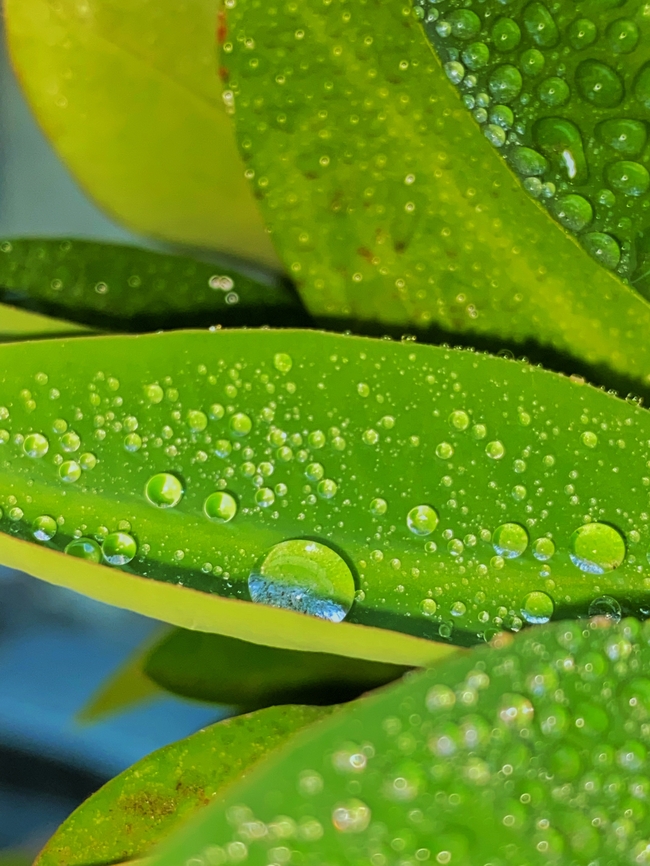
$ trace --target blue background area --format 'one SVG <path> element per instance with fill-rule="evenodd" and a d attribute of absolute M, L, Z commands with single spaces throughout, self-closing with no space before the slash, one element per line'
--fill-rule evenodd
<path fill-rule="evenodd" d="M 146 754 L 219 718 L 216 709 L 167 698 L 90 727 L 80 727 L 73 718 L 102 681 L 158 626 L 150 620 L 103 605 L 5 569 L 0 569 L 0 849 L 20 848 L 34 853 L 86 793 Z M 124 230 L 101 213 L 77 186 L 34 122 L 10 68 L 2 38 L 0 54 L 0 237 L 46 235 L 86 237 L 158 247 Z"/>

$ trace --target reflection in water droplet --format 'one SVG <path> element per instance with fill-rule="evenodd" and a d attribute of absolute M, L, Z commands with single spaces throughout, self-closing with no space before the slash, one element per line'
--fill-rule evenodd
<path fill-rule="evenodd" d="M 236 516 L 238 508 L 236 499 L 229 493 L 225 491 L 217 491 L 207 497 L 204 503 L 204 514 L 211 520 L 217 523 L 228 523 Z M 268 491 L 272 494 L 272 491 Z"/>
<path fill-rule="evenodd" d="M 524 727 L 532 723 L 534 713 L 534 709 L 532 703 L 522 695 L 508 693 L 503 695 L 499 705 L 498 714 L 498 718 L 504 723 L 510 726 L 520 727 Z"/>
<path fill-rule="evenodd" d="M 55 537 L 57 530 L 57 525 L 55 519 L 48 515 L 41 515 L 34 520 L 32 524 L 32 531 L 33 535 L 37 540 L 48 541 Z"/>
<path fill-rule="evenodd" d="M 207 428 L 208 422 L 207 416 L 201 410 L 190 410 L 187 415 L 187 422 L 189 427 L 192 432 L 201 432 Z"/>
<path fill-rule="evenodd" d="M 371 501 L 370 506 L 370 510 L 372 514 L 376 516 L 380 516 L 386 513 L 388 508 L 387 502 L 382 498 L 376 498 Z"/>
<path fill-rule="evenodd" d="M 591 431 L 584 431 L 581 437 L 581 440 L 584 445 L 589 448 L 595 448 L 598 443 L 598 435 Z"/>
<path fill-rule="evenodd" d="M 569 544 L 569 551 L 572 562 L 583 572 L 594 574 L 602 574 L 616 569 L 623 563 L 626 553 L 625 541 L 619 532 L 608 524 L 594 522 L 580 527 L 572 534 Z"/>
<path fill-rule="evenodd" d="M 485 449 L 487 456 L 495 460 L 499 460 L 504 456 L 505 452 L 505 448 L 499 440 L 495 440 L 488 443 Z"/>
<path fill-rule="evenodd" d="M 61 437 L 61 446 L 63 450 L 69 453 L 75 452 L 79 449 L 81 442 L 79 435 L 73 431 L 69 431 Z"/>
<path fill-rule="evenodd" d="M 589 617 L 605 617 L 619 623 L 622 616 L 622 611 L 621 606 L 617 600 L 610 596 L 604 595 L 593 600 L 589 606 L 588 613 Z"/>
<path fill-rule="evenodd" d="M 430 505 L 421 505 L 415 507 L 409 511 L 406 520 L 407 525 L 410 531 L 415 535 L 422 537 L 430 535 L 436 528 L 438 524 L 438 514 Z"/>
<path fill-rule="evenodd" d="M 164 394 L 163 390 L 161 386 L 157 384 L 152 384 L 145 387 L 145 394 L 149 401 L 153 404 L 159 404 L 163 400 Z"/>
<path fill-rule="evenodd" d="M 247 582 L 251 597 L 254 602 L 295 611 L 336 622 L 342 621 L 349 611 L 354 600 L 355 586 L 353 575 L 345 561 L 332 549 L 321 543 L 304 539 L 295 539 L 276 544 L 267 554 L 261 564 L 252 571 Z"/>
<path fill-rule="evenodd" d="M 78 539 L 75 539 L 68 544 L 65 549 L 65 553 L 71 556 L 84 559 L 90 562 L 97 563 L 101 562 L 101 550 L 99 544 L 92 539 L 83 537 Z"/>
<path fill-rule="evenodd" d="M 150 503 L 161 508 L 166 508 L 175 507 L 180 501 L 183 495 L 183 488 L 180 480 L 175 476 L 169 473 L 158 473 L 150 478 L 145 487 L 145 494 Z"/>
<path fill-rule="evenodd" d="M 244 413 L 236 413 L 231 417 L 229 425 L 231 430 L 236 437 L 243 437 L 249 434 L 252 428 L 252 421 L 250 417 Z"/>
<path fill-rule="evenodd" d="M 267 487 L 262 487 L 255 493 L 255 501 L 260 507 L 267 508 L 274 504 L 275 500 L 275 494 L 273 490 Z"/>
<path fill-rule="evenodd" d="M 132 561 L 137 552 L 137 544 L 134 538 L 129 534 L 125 532 L 112 532 L 105 539 L 102 546 L 102 555 L 107 562 L 113 565 L 124 565 Z"/>
<path fill-rule="evenodd" d="M 434 599 L 430 598 L 424 598 L 420 604 L 420 609 L 422 613 L 426 616 L 431 616 L 435 614 L 437 610 L 437 604 Z"/>
<path fill-rule="evenodd" d="M 531 624 L 542 624 L 548 622 L 552 617 L 554 610 L 554 605 L 553 601 L 545 592 L 539 591 L 534 591 L 527 594 L 523 602 L 521 610 L 521 614 L 525 621 Z"/>
<path fill-rule="evenodd" d="M 507 523 L 501 525 L 494 531 L 492 540 L 494 548 L 497 554 L 505 558 L 510 559 L 516 558 L 522 555 L 525 551 L 528 545 L 529 538 L 526 529 L 521 525 L 514 523 Z"/>
<path fill-rule="evenodd" d="M 49 443 L 46 437 L 39 433 L 32 433 L 26 437 L 23 443 L 23 449 L 25 454 L 32 458 L 41 458 L 47 454 L 49 447 Z"/>

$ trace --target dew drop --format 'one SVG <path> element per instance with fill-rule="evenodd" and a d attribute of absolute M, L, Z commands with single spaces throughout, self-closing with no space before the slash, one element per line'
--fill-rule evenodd
<path fill-rule="evenodd" d="M 285 353 L 277 353 L 274 355 L 273 362 L 274 366 L 279 372 L 288 373 L 292 369 L 293 363 L 291 356 Z"/>
<path fill-rule="evenodd" d="M 180 501 L 184 493 L 181 481 L 175 476 L 169 473 L 162 472 L 152 476 L 148 481 L 145 488 L 145 493 L 146 497 L 151 504 L 161 508 L 168 508 L 175 507 Z"/>
<path fill-rule="evenodd" d="M 263 487 L 258 489 L 255 495 L 255 501 L 260 507 L 267 508 L 273 505 L 275 501 L 275 494 L 273 490 L 267 487 Z"/>
<path fill-rule="evenodd" d="M 236 413 L 231 417 L 229 425 L 231 430 L 236 437 L 243 437 L 249 434 L 252 428 L 252 420 L 246 413 Z"/>
<path fill-rule="evenodd" d="M 355 594 L 355 585 L 353 575 L 344 559 L 324 544 L 306 539 L 293 539 L 276 544 L 266 555 L 260 565 L 251 572 L 248 582 L 251 597 L 254 602 L 295 611 L 335 622 L 341 622 L 351 609 Z"/>
<path fill-rule="evenodd" d="M 132 561 L 137 552 L 137 544 L 134 538 L 126 532 L 118 531 L 109 534 L 105 539 L 102 546 L 102 553 L 103 557 L 109 564 L 121 566 L 127 564 Z"/>
<path fill-rule="evenodd" d="M 588 613 L 589 617 L 603 617 L 618 622 L 621 620 L 622 614 L 621 606 L 617 600 L 610 596 L 604 595 L 593 600 L 589 606 Z"/>
<path fill-rule="evenodd" d="M 623 563 L 626 553 L 625 541 L 619 532 L 613 527 L 607 524 L 594 522 L 579 527 L 572 535 L 569 544 L 569 550 L 571 561 L 583 572 L 593 574 L 602 574 L 616 569 Z"/>
<path fill-rule="evenodd" d="M 462 432 L 468 428 L 470 421 L 468 414 L 463 410 L 454 410 L 449 417 L 449 423 L 451 427 Z"/>
<path fill-rule="evenodd" d="M 164 392 L 161 386 L 157 384 L 151 384 L 145 387 L 145 395 L 151 404 L 159 404 L 163 400 L 164 396 Z"/>
<path fill-rule="evenodd" d="M 139 434 L 135 433 L 131 433 L 124 437 L 124 449 L 132 453 L 137 452 L 142 446 L 142 440 Z"/>
<path fill-rule="evenodd" d="M 528 545 L 529 539 L 528 534 L 525 528 L 519 524 L 515 523 L 506 523 L 501 525 L 494 531 L 492 539 L 495 552 L 499 555 L 507 559 L 513 559 L 522 555 L 525 551 Z"/>
<path fill-rule="evenodd" d="M 317 484 L 317 492 L 320 498 L 327 500 L 333 498 L 336 494 L 338 490 L 338 486 L 334 480 L 330 479 L 324 479 Z"/>
<path fill-rule="evenodd" d="M 82 470 L 80 465 L 75 461 L 70 460 L 62 463 L 59 468 L 59 476 L 61 480 L 67 483 L 74 483 L 80 478 Z"/>
<path fill-rule="evenodd" d="M 71 556 L 83 559 L 90 562 L 96 563 L 100 563 L 102 556 L 99 544 L 91 538 L 82 537 L 73 540 L 66 546 L 65 553 Z"/>
<path fill-rule="evenodd" d="M 503 444 L 499 440 L 495 440 L 488 443 L 485 449 L 487 456 L 495 460 L 500 460 L 504 456 L 505 452 L 505 448 Z"/>
<path fill-rule="evenodd" d="M 533 555 L 537 560 L 545 562 L 551 559 L 556 550 L 554 542 L 550 538 L 544 537 L 536 539 L 532 546 Z"/>
<path fill-rule="evenodd" d="M 34 459 L 43 457 L 47 454 L 49 447 L 49 443 L 46 437 L 39 433 L 32 433 L 27 436 L 23 443 L 23 450 L 26 455 Z"/>
<path fill-rule="evenodd" d="M 582 443 L 587 447 L 592 449 L 596 447 L 598 443 L 598 435 L 591 431 L 586 431 L 582 433 L 581 439 Z"/>
<path fill-rule="evenodd" d="M 343 833 L 360 833 L 366 830 L 369 825 L 371 817 L 371 810 L 366 804 L 357 799 L 351 799 L 340 804 L 336 805 L 332 812 L 332 823 L 337 830 Z"/>
<path fill-rule="evenodd" d="M 207 427 L 208 423 L 208 419 L 204 412 L 197 410 L 190 410 L 187 415 L 187 422 L 191 431 L 196 433 L 204 431 Z"/>
<path fill-rule="evenodd" d="M 539 591 L 534 591 L 527 594 L 523 601 L 521 612 L 523 619 L 530 624 L 542 624 L 548 622 L 552 617 L 554 610 L 554 605 L 553 601 L 545 592 Z"/>
<path fill-rule="evenodd" d="M 590 255 L 607 269 L 614 270 L 620 262 L 621 256 L 621 250 L 616 240 L 610 235 L 600 232 L 591 232 L 582 236 L 582 241 L 585 248 Z"/>
<path fill-rule="evenodd" d="M 218 491 L 211 494 L 206 498 L 203 508 L 205 515 L 211 520 L 217 523 L 228 523 L 236 516 L 238 509 L 238 505 L 236 500 L 233 495 L 225 491 Z M 272 491 L 268 491 L 272 494 Z"/>
<path fill-rule="evenodd" d="M 79 456 L 78 460 L 80 466 L 83 471 L 89 471 L 95 468 L 98 461 L 96 455 L 91 452 L 85 452 Z"/>
<path fill-rule="evenodd" d="M 34 520 L 32 524 L 32 534 L 37 540 L 44 541 L 50 541 L 57 534 L 57 524 L 54 518 L 48 515 L 41 515 Z"/>
<path fill-rule="evenodd" d="M 415 535 L 421 537 L 425 537 L 431 534 L 437 527 L 439 518 L 437 513 L 434 508 L 426 504 L 417 506 L 410 510 L 407 516 L 406 521 L 409 530 Z"/>
<path fill-rule="evenodd" d="M 591 59 L 581 62 L 576 71 L 576 83 L 581 96 L 588 102 L 599 108 L 610 108 L 619 104 L 624 94 L 623 84 L 618 74 L 609 65 Z"/>
<path fill-rule="evenodd" d="M 440 442 L 436 447 L 435 451 L 436 455 L 439 459 L 448 460 L 453 456 L 454 452 L 453 446 L 447 442 Z"/>
<path fill-rule="evenodd" d="M 437 609 L 437 604 L 434 599 L 430 598 L 426 598 L 421 601 L 420 605 L 420 609 L 424 616 L 432 616 L 436 613 Z"/>
<path fill-rule="evenodd" d="M 387 512 L 388 506 L 387 502 L 382 498 L 374 498 L 370 503 L 370 511 L 373 515 L 378 516 L 382 516 Z"/>
<path fill-rule="evenodd" d="M 63 450 L 69 453 L 72 453 L 78 450 L 81 444 L 81 440 L 78 434 L 73 431 L 67 431 L 61 438 L 61 446 Z"/>
<path fill-rule="evenodd" d="M 531 724 L 534 716 L 534 709 L 532 704 L 528 699 L 523 696 L 518 694 L 507 693 L 503 695 L 498 708 L 498 718 L 507 725 L 520 728 L 525 727 Z"/>

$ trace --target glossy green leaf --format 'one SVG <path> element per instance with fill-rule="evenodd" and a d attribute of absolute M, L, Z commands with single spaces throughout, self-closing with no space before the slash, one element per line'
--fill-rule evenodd
<path fill-rule="evenodd" d="M 35 866 L 94 866 L 117 863 L 139 857 L 186 820 L 193 812 L 206 806 L 230 783 L 248 771 L 260 760 L 292 738 L 297 732 L 329 713 L 330 709 L 292 706 L 264 710 L 254 714 L 223 721 L 153 753 L 113 779 L 91 797 L 68 818 L 48 843 L 36 861 Z"/>
<path fill-rule="evenodd" d="M 474 341 L 482 337 L 551 347 L 576 361 L 603 366 L 634 380 L 636 392 L 648 386 L 650 304 L 597 263 L 524 190 L 462 104 L 409 4 L 374 0 L 312 0 L 280 7 L 257 0 L 241 0 L 227 9 L 228 30 L 221 54 L 234 104 L 238 138 L 251 180 L 279 251 L 313 314 L 441 330 Z"/>
<path fill-rule="evenodd" d="M 451 81 L 455 82 L 487 139 L 492 142 L 520 176 L 526 190 L 546 206 L 553 217 L 578 237 L 585 250 L 604 266 L 626 278 L 647 297 L 650 293 L 647 231 L 649 227 L 650 177 L 647 167 L 647 109 L 650 102 L 650 15 L 636 0 L 611 3 L 583 2 L 577 15 L 573 0 L 552 3 L 513 0 L 505 10 L 500 0 L 492 0 L 475 9 L 461 9 L 455 0 L 437 3 L 434 10 L 423 0 L 415 7 Z"/>
<path fill-rule="evenodd" d="M 39 238 L 3 240 L 0 244 L 0 300 L 28 310 L 95 326 L 103 330 L 138 331 L 216 325 L 233 326 L 270 324 L 279 326 L 306 325 L 309 320 L 288 284 L 281 279 L 259 275 L 255 278 L 226 267 L 179 256 L 167 255 L 133 247 L 76 240 Z"/>
<path fill-rule="evenodd" d="M 638 614 L 650 608 L 648 488 L 650 484 L 650 414 L 636 404 L 527 364 L 464 351 L 304 331 L 260 330 L 86 338 L 0 346 L 0 507 L 0 560 L 47 579 L 180 626 L 288 648 L 349 655 L 407 665 L 425 664 L 445 649 L 417 638 L 471 643 L 497 630 L 610 608 Z"/>
<path fill-rule="evenodd" d="M 277 261 L 246 183 L 222 99 L 214 52 L 218 0 L 198 0 L 188 5 L 166 0 L 133 3 L 128 0 L 90 0 L 81 4 L 73 0 L 7 0 L 3 9 L 12 62 L 38 120 L 57 151 L 85 189 L 109 213 L 136 231 L 184 244 L 222 250 L 276 266 Z"/>
<path fill-rule="evenodd" d="M 133 651 L 129 657 L 103 682 L 76 716 L 76 720 L 83 724 L 92 724 L 114 714 L 123 712 L 134 707 L 148 702 L 164 695 L 164 690 L 153 681 L 143 670 L 145 660 L 169 629 L 163 628 L 157 632 L 153 639 L 149 638 Z"/>
<path fill-rule="evenodd" d="M 273 705 L 288 704 L 326 705 L 348 701 L 363 693 L 398 679 L 409 669 L 403 666 L 376 663 L 333 655 L 277 649 L 222 636 L 178 629 L 162 639 L 146 656 L 142 671 L 158 686 L 183 697 L 233 706 L 245 712 Z"/>
<path fill-rule="evenodd" d="M 284 855 L 287 861 L 349 865 L 383 862 L 426 862 L 467 866 L 494 862 L 508 866 L 547 864 L 637 864 L 647 862 L 650 846 L 648 812 L 650 785 L 647 763 L 650 704 L 650 628 L 627 619 L 617 626 L 592 630 L 576 623 L 538 630 L 499 647 L 477 650 L 370 698 L 359 701 L 301 735 L 293 747 L 268 760 L 178 834 L 152 860 L 153 866 L 244 861 L 254 866 L 275 862 Z"/>

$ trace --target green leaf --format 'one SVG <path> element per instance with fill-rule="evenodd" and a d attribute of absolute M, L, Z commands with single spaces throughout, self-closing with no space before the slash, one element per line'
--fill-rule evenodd
<path fill-rule="evenodd" d="M 565 355 L 564 366 L 574 370 L 576 361 L 605 367 L 634 381 L 635 392 L 648 387 L 650 356 L 646 335 L 650 327 L 650 304 L 597 263 L 527 194 L 463 107 L 409 4 L 374 0 L 324 3 L 314 0 L 279 7 L 256 0 L 241 0 L 227 10 L 228 31 L 221 53 L 234 103 L 238 140 L 255 190 L 279 252 L 313 314 L 433 329 L 433 333 L 465 334 L 465 341 L 487 339 L 525 345 L 528 352 L 541 344 Z"/>
<path fill-rule="evenodd" d="M 186 332 L 0 345 L 0 530 L 0 561 L 48 580 L 183 627 L 281 647 L 347 655 L 404 665 L 423 665 L 450 649 L 420 638 L 472 643 L 501 629 L 608 609 L 638 614 L 648 609 L 650 415 L 636 404 L 527 364 L 464 351 L 312 332 L 265 331 Z"/>
<path fill-rule="evenodd" d="M 291 862 L 349 864 L 386 862 L 475 864 L 644 863 L 650 849 L 646 804 L 650 788 L 647 767 L 650 680 L 644 675 L 650 664 L 650 628 L 627 619 L 617 626 L 592 630 L 576 623 L 538 630 L 499 647 L 478 650 L 354 704 L 302 734 L 290 748 L 269 759 L 167 843 L 151 861 L 153 866 L 244 861 L 254 866 L 291 858 Z"/>
<path fill-rule="evenodd" d="M 487 139 L 493 143 L 518 174 L 525 188 L 547 208 L 550 214 L 577 237 L 586 251 L 604 266 L 616 271 L 647 297 L 650 292 L 647 232 L 649 227 L 650 179 L 643 154 L 647 139 L 646 119 L 650 88 L 650 74 L 647 67 L 650 19 L 634 2 L 583 4 L 577 17 L 575 1 L 561 0 L 552 5 L 524 0 L 509 2 L 506 11 L 498 0 L 492 0 L 475 9 L 458 9 L 455 2 L 444 0 L 431 11 L 422 0 L 416 10 L 451 79 L 460 89 Z M 563 59 L 560 67 L 555 62 L 559 53 Z"/>
<path fill-rule="evenodd" d="M 91 866 L 121 862 L 141 856 L 195 812 L 205 807 L 230 783 L 248 771 L 269 753 L 286 743 L 300 730 L 329 713 L 330 709 L 292 706 L 264 710 L 254 714 L 226 720 L 154 752 L 112 780 L 91 797 L 69 817 L 50 840 L 36 861 L 35 866 Z"/>
<path fill-rule="evenodd" d="M 221 324 L 227 326 L 273 324 L 281 326 L 308 324 L 309 319 L 287 283 L 278 277 L 248 276 L 231 268 L 179 256 L 167 255 L 133 247 L 76 240 L 38 238 L 5 240 L 0 245 L 0 299 L 25 309 L 95 326 L 104 330 L 141 331 Z"/>
<path fill-rule="evenodd" d="M 166 635 L 168 629 L 164 628 L 156 632 L 154 639 L 148 638 L 138 647 L 133 652 L 121 666 L 104 681 L 77 715 L 76 720 L 83 724 L 93 724 L 107 717 L 150 701 L 163 695 L 164 691 L 143 670 L 145 660 L 153 649 L 161 640 L 161 633 Z"/>
<path fill-rule="evenodd" d="M 89 328 L 66 321 L 52 318 L 33 312 L 17 308 L 5 303 L 0 303 L 0 341 L 5 342 L 18 340 L 70 335 L 88 333 Z"/>
<path fill-rule="evenodd" d="M 166 636 L 147 654 L 142 667 L 145 674 L 160 687 L 183 697 L 233 706 L 242 711 L 250 711 L 272 705 L 295 704 L 325 705 L 344 702 L 401 677 L 410 668 L 388 664 L 381 664 L 319 653 L 295 652 L 258 645 L 222 636 L 178 629 Z"/>
<path fill-rule="evenodd" d="M 11 59 L 27 97 L 44 131 L 84 189 L 109 213 L 136 231 L 180 243 L 223 250 L 277 267 L 277 260 L 247 185 L 222 98 L 214 51 L 218 0 L 199 0 L 186 6 L 172 1 L 133 4 L 125 0 L 91 0 L 80 5 L 76 0 L 6 0 L 4 12 Z"/>

